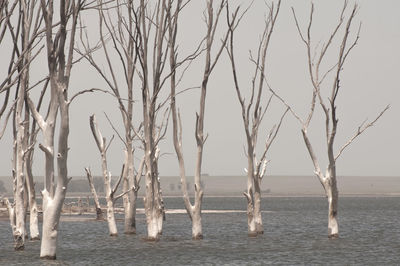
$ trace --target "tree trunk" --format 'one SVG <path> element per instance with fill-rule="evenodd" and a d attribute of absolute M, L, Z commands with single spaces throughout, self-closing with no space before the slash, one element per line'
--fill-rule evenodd
<path fill-rule="evenodd" d="M 51 198 L 47 190 L 43 190 L 43 218 L 42 237 L 40 253 L 40 258 L 44 259 L 55 260 L 56 258 L 56 254 L 58 234 L 58 227 L 60 219 L 61 214 L 61 210 L 65 199 L 67 182 L 59 182 L 65 184 L 58 184 L 56 189 L 54 198 Z"/>
<path fill-rule="evenodd" d="M 26 157 L 25 171 L 26 177 L 26 182 L 27 186 L 29 203 L 30 215 L 29 214 L 30 222 L 30 234 L 31 240 L 40 240 L 39 228 L 38 217 L 38 209 L 36 199 L 35 190 L 32 172 L 32 156 L 33 151 L 29 151 Z"/>
<path fill-rule="evenodd" d="M 244 193 L 247 199 L 248 204 L 247 205 L 248 227 L 248 236 L 251 237 L 255 237 L 259 234 L 257 232 L 256 221 L 255 213 L 254 198 L 254 194 L 253 190 L 254 182 L 254 163 L 253 159 L 254 157 L 253 155 L 254 151 L 251 144 L 251 140 L 249 138 L 247 139 L 248 143 L 248 160 L 247 181 L 247 192 Z"/>
<path fill-rule="evenodd" d="M 15 247 L 14 245 L 15 250 L 24 250 L 25 234 L 25 215 L 26 213 L 24 203 L 25 181 L 25 177 L 23 173 L 24 165 L 24 152 L 21 146 L 22 142 L 22 136 L 18 136 L 21 133 L 17 133 L 17 143 L 17 151 L 16 178 L 16 188 L 14 196 L 16 221 L 14 235 Z"/>
<path fill-rule="evenodd" d="M 16 226 L 16 222 L 15 211 L 14 204 L 10 203 L 8 199 L 9 198 L 5 198 L 5 203 L 8 211 L 9 217 L 10 225 L 12 229 L 12 233 L 14 237 L 14 233 Z"/>
<path fill-rule="evenodd" d="M 136 224 L 135 220 L 136 208 L 136 200 L 137 194 L 134 189 L 124 195 L 123 198 L 125 218 L 124 223 L 124 234 L 136 234 Z M 125 171 L 123 179 L 123 191 L 125 192 L 129 190 L 133 186 L 134 182 L 133 163 L 133 154 L 132 143 L 128 141 L 127 148 L 125 155 Z"/>
<path fill-rule="evenodd" d="M 38 209 L 36 200 L 34 196 L 30 193 L 29 199 L 30 215 L 30 236 L 31 240 L 40 240 L 39 228 L 38 217 Z"/>
<path fill-rule="evenodd" d="M 146 139 L 145 148 L 145 156 L 146 172 L 145 176 L 146 190 L 146 195 L 144 199 L 145 213 L 146 217 L 147 233 L 147 237 L 149 241 L 157 241 L 162 233 L 162 227 L 161 229 L 163 218 L 162 211 L 160 201 L 159 186 L 158 185 L 156 165 L 156 153 L 153 149 L 154 145 L 150 145 L 150 141 L 153 141 L 152 137 L 150 133 L 151 126 L 145 126 L 145 135 Z"/>
<path fill-rule="evenodd" d="M 16 126 L 21 124 L 17 119 L 17 111 L 14 114 L 14 134 L 13 157 L 13 172 L 12 170 L 13 178 L 13 203 L 11 204 L 7 198 L 6 201 L 14 242 L 14 250 L 24 250 L 25 233 L 24 192 L 23 175 L 21 173 L 23 166 L 23 161 L 21 160 L 22 146 L 22 141 L 20 137 L 20 128 Z"/>
<path fill-rule="evenodd" d="M 163 222 L 166 218 L 165 213 L 165 208 L 163 199 L 161 186 L 160 179 L 158 175 L 158 155 L 159 151 L 157 147 L 156 160 L 154 169 L 156 169 L 157 176 L 154 181 L 155 187 L 154 189 L 156 193 L 156 197 L 155 202 L 156 202 L 155 206 L 158 232 L 159 235 L 162 235 L 163 231 Z"/>
<path fill-rule="evenodd" d="M 153 199 L 146 196 L 144 199 L 145 211 L 146 218 L 147 232 L 147 240 L 152 241 L 156 241 L 158 240 L 160 236 L 159 225 L 158 213 L 155 207 L 154 206 L 154 201 Z"/>
<path fill-rule="evenodd" d="M 79 197 L 78 200 L 78 215 L 82 215 L 83 213 L 83 206 L 81 197 Z"/>
<path fill-rule="evenodd" d="M 87 172 L 87 177 L 91 191 L 92 194 L 94 199 L 96 212 L 96 220 L 103 220 L 103 215 L 97 193 L 94 186 L 93 179 L 93 178 L 88 168 L 85 168 L 86 174 Z"/>
<path fill-rule="evenodd" d="M 251 237 L 255 237 L 257 236 L 256 223 L 255 224 L 254 210 L 252 197 L 252 193 L 250 190 L 250 194 L 249 194 L 245 192 L 245 195 L 247 199 L 248 204 L 247 205 L 247 209 L 248 227 L 248 236 Z"/>
<path fill-rule="evenodd" d="M 201 206 L 201 199 L 199 202 L 198 200 L 196 201 L 198 204 L 194 206 L 192 213 L 191 211 L 192 229 L 192 239 L 194 240 L 198 240 L 203 239 L 202 228 Z"/>
<path fill-rule="evenodd" d="M 102 153 L 102 159 L 103 171 L 105 186 L 106 195 L 107 207 L 107 218 L 109 230 L 109 235 L 112 236 L 118 236 L 116 223 L 114 215 L 114 202 L 113 193 L 111 187 L 111 175 L 107 174 L 107 170 L 105 154 Z"/>
<path fill-rule="evenodd" d="M 115 218 L 114 213 L 114 203 L 112 198 L 109 196 L 106 197 L 107 203 L 107 219 L 109 231 L 109 235 L 112 236 L 117 236 L 118 234 Z"/>
<path fill-rule="evenodd" d="M 45 169 L 50 171 L 50 191 L 46 187 L 43 192 L 43 224 L 40 257 L 44 259 L 56 259 L 58 227 L 60 219 L 62 208 L 65 198 L 69 180 L 68 175 L 67 161 L 69 148 L 68 147 L 69 125 L 69 106 L 64 97 L 66 96 L 67 84 L 56 79 L 53 75 L 51 78 L 51 86 L 54 94 L 51 101 L 58 101 L 60 112 L 60 124 L 58 136 L 57 169 L 58 174 L 57 179 L 57 186 L 54 188 L 54 168 Z M 53 143 L 54 139 L 54 131 L 51 131 L 44 135 L 44 139 Z M 53 152 L 54 146 L 44 148 L 49 158 L 54 158 Z M 54 167 L 54 162 L 48 162 L 46 157 L 46 167 L 51 165 Z"/>
<path fill-rule="evenodd" d="M 336 177 L 331 177 L 327 180 L 326 185 L 326 194 L 327 196 L 329 209 L 328 214 L 328 237 L 331 238 L 338 238 L 339 234 L 339 228 L 337 220 L 338 206 L 338 191 L 336 181 Z"/>
<path fill-rule="evenodd" d="M 125 209 L 124 234 L 136 234 L 136 206 L 137 192 L 133 191 L 130 192 L 126 194 L 129 194 L 129 200 L 126 208 Z"/>
<path fill-rule="evenodd" d="M 254 217 L 256 230 L 257 234 L 263 234 L 264 232 L 262 220 L 261 205 L 261 192 L 260 183 L 261 181 L 259 177 L 255 176 L 254 184 L 255 184 L 254 203 Z"/>

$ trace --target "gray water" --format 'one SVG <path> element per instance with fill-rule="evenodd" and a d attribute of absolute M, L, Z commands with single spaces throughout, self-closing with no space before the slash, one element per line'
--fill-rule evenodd
<path fill-rule="evenodd" d="M 142 241 L 145 234 L 144 215 L 137 215 L 138 235 L 128 236 L 121 234 L 116 238 L 107 237 L 107 222 L 63 222 L 60 226 L 60 236 L 57 256 L 57 261 L 51 262 L 39 260 L 40 243 L 27 241 L 25 251 L 13 252 L 10 226 L 7 221 L 0 221 L 0 265 L 160 265 L 263 265 L 267 264 L 294 265 L 400 265 L 400 222 L 399 217 L 400 197 L 346 197 L 340 199 L 339 211 L 340 239 L 332 240 L 327 239 L 327 204 L 325 198 L 290 197 L 263 198 L 263 218 L 265 234 L 256 238 L 247 238 L 246 214 L 242 212 L 210 214 L 203 214 L 203 231 L 205 238 L 201 241 L 191 241 L 190 222 L 186 214 L 169 214 L 164 225 L 164 234 L 159 242 L 153 243 Z M 245 210 L 246 206 L 245 198 L 204 198 L 204 209 L 233 210 Z M 167 208 L 183 208 L 181 198 L 165 198 Z M 122 216 L 119 216 L 119 231 L 123 232 Z"/>

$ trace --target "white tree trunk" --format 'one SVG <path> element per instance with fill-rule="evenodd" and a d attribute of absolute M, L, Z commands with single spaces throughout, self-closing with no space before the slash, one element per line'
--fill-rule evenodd
<path fill-rule="evenodd" d="M 42 192 L 43 196 L 43 217 L 42 236 L 40 254 L 40 258 L 45 259 L 55 260 L 56 256 L 58 233 L 58 227 L 60 219 L 62 207 L 63 205 L 66 193 L 66 184 L 58 184 L 55 192 L 55 196 L 52 198 L 46 189 Z"/>
<path fill-rule="evenodd" d="M 8 199 L 9 198 L 5 198 L 5 203 L 8 211 L 9 217 L 10 225 L 12 229 L 12 233 L 14 237 L 14 232 L 16 228 L 16 222 L 15 211 L 14 204 L 10 203 Z"/>
<path fill-rule="evenodd" d="M 160 179 L 158 175 L 158 166 L 159 150 L 157 147 L 157 150 L 155 158 L 155 165 L 153 169 L 157 169 L 155 171 L 156 174 L 157 172 L 157 176 L 154 183 L 155 184 L 155 188 L 154 189 L 156 193 L 155 202 L 156 203 L 154 207 L 155 209 L 156 217 L 155 215 L 157 222 L 158 234 L 161 235 L 163 234 L 163 222 L 166 218 L 165 213 L 165 209 L 162 194 L 161 184 Z"/>
<path fill-rule="evenodd" d="M 37 203 L 35 198 L 31 196 L 31 193 L 29 197 L 30 216 L 30 239 L 33 240 L 40 240 L 39 228 L 38 217 L 38 210 Z"/>
<path fill-rule="evenodd" d="M 137 193 L 134 189 L 124 195 L 123 198 L 125 216 L 124 225 L 124 234 L 136 234 L 136 223 L 135 219 L 136 211 L 136 203 Z M 132 143 L 128 142 L 127 146 L 127 150 L 125 152 L 125 168 L 123 180 L 123 191 L 125 192 L 129 190 L 134 184 L 133 162 L 134 162 L 133 158 L 133 154 Z"/>
<path fill-rule="evenodd" d="M 114 213 L 114 203 L 112 198 L 109 196 L 106 197 L 107 205 L 107 219 L 109 231 L 109 235 L 112 236 L 117 236 L 118 234 Z"/>
<path fill-rule="evenodd" d="M 247 192 L 243 193 L 246 197 L 247 201 L 247 207 L 248 229 L 248 236 L 251 237 L 255 237 L 258 235 L 257 230 L 255 213 L 254 198 L 254 161 L 253 150 L 250 139 L 247 139 L 248 143 L 248 159 L 247 182 Z"/>
<path fill-rule="evenodd" d="M 158 217 L 156 209 L 154 207 L 154 200 L 146 195 L 144 199 L 145 211 L 146 218 L 147 234 L 147 240 L 152 241 L 156 241 L 158 240 L 160 236 L 159 231 L 159 225 L 157 217 Z"/>
<path fill-rule="evenodd" d="M 15 215 L 16 221 L 14 235 L 15 247 L 14 245 L 15 250 L 22 250 L 24 249 L 25 237 L 26 232 L 25 231 L 25 217 L 26 211 L 25 213 L 24 198 L 24 181 L 23 176 L 18 177 L 20 178 L 17 177 L 17 192 L 15 198 Z"/>
<path fill-rule="evenodd" d="M 202 229 L 202 225 L 201 208 L 199 203 L 197 206 L 194 206 L 191 218 L 192 222 L 192 239 L 194 240 L 198 240 L 203 239 Z"/>
<path fill-rule="evenodd" d="M 252 196 L 245 193 L 248 202 L 247 207 L 248 228 L 248 236 L 251 237 L 255 237 L 258 235 L 257 233 L 255 220 L 254 213 L 254 209 L 251 197 Z"/>
<path fill-rule="evenodd" d="M 15 250 L 24 250 L 25 234 L 25 219 L 26 211 L 24 203 L 25 183 L 24 166 L 25 168 L 25 152 L 27 149 L 26 141 L 27 143 L 27 136 L 25 136 L 25 123 L 27 122 L 22 119 L 23 105 L 24 107 L 25 92 L 23 86 L 19 90 L 15 115 L 15 125 L 16 129 L 15 144 L 14 152 L 16 153 L 14 159 L 15 160 L 14 165 L 15 176 L 16 182 L 15 181 L 16 188 L 14 191 L 15 215 L 16 219 L 14 234 L 14 246 Z"/>
<path fill-rule="evenodd" d="M 158 182 L 157 177 L 156 163 L 157 163 L 154 149 L 154 145 L 150 145 L 150 140 L 153 141 L 152 137 L 149 132 L 152 127 L 150 126 L 144 126 L 146 139 L 145 148 L 145 158 L 146 172 L 145 176 L 146 190 L 146 194 L 144 200 L 147 230 L 147 239 L 150 241 L 157 241 L 162 233 L 162 224 L 163 218 L 162 209 L 160 203 L 160 198 Z"/>
<path fill-rule="evenodd" d="M 338 209 L 338 192 L 336 182 L 336 177 L 330 177 L 325 183 L 325 189 L 328 201 L 328 237 L 331 238 L 338 238 L 339 236 L 339 227 L 337 219 Z"/>
<path fill-rule="evenodd" d="M 261 181 L 259 180 L 260 181 L 255 181 L 255 185 L 254 202 L 254 217 L 256 230 L 257 234 L 263 234 L 264 232 L 262 220 L 261 205 L 261 193 L 260 184 L 256 184 Z"/>
<path fill-rule="evenodd" d="M 43 224 L 40 257 L 44 259 L 56 259 L 58 227 L 62 209 L 66 195 L 67 187 L 69 181 L 67 163 L 69 146 L 68 148 L 69 124 L 69 106 L 64 97 L 67 88 L 65 83 L 61 83 L 53 76 L 51 79 L 51 86 L 54 94 L 52 96 L 52 101 L 58 101 L 60 112 L 60 124 L 58 136 L 57 170 L 58 174 L 57 179 L 57 187 L 54 186 L 54 154 L 53 155 L 54 146 L 42 147 L 46 154 L 46 167 L 53 166 L 53 168 L 46 169 L 49 173 L 45 174 L 50 177 L 49 184 L 47 184 L 50 188 L 45 187 L 42 193 L 43 195 Z M 44 132 L 45 143 L 53 143 L 54 139 L 54 130 L 47 131 Z M 57 114 L 57 109 L 55 109 L 53 114 Z M 51 161 L 47 161 L 47 157 L 51 158 Z M 55 116 L 51 118 L 55 120 Z"/>
<path fill-rule="evenodd" d="M 31 240 L 40 240 L 39 228 L 38 217 L 38 209 L 36 199 L 35 190 L 32 172 L 32 151 L 29 151 L 29 153 L 26 158 L 25 171 L 27 188 L 28 192 L 29 205 L 30 213 L 29 217 L 30 219 L 29 228 L 30 226 L 30 236 Z"/>
<path fill-rule="evenodd" d="M 101 153 L 102 161 L 102 165 L 104 181 L 106 195 L 107 209 L 107 219 L 109 230 L 109 235 L 112 236 L 116 236 L 118 235 L 116 223 L 114 215 L 114 201 L 113 192 L 111 186 L 111 173 L 107 173 L 107 164 L 105 152 L 105 143 L 103 143 L 102 148 L 104 148 L 102 152 Z"/>
<path fill-rule="evenodd" d="M 255 225 L 257 234 L 263 234 L 264 232 L 262 219 L 261 196 L 261 180 L 262 180 L 258 173 L 253 175 L 253 179 L 254 177 L 254 213 Z"/>

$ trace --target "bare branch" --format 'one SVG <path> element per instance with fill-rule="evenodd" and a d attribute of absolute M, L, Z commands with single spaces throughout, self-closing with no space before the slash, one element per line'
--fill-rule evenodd
<path fill-rule="evenodd" d="M 90 88 L 92 89 L 88 89 L 80 91 L 72 96 L 68 102 L 68 104 L 71 104 L 75 98 L 83 94 L 91 92 L 91 93 L 94 92 L 98 91 L 101 92 L 106 93 L 110 93 L 107 91 L 102 89 L 96 88 Z"/>
<path fill-rule="evenodd" d="M 35 105 L 32 101 L 29 96 L 29 94 L 26 95 L 27 99 L 28 105 L 31 111 L 32 115 L 36 122 L 38 124 L 42 131 L 45 131 L 47 124 L 44 119 L 37 110 Z"/>
<path fill-rule="evenodd" d="M 303 125 L 305 124 L 303 120 L 301 118 L 293 109 L 289 104 L 287 104 L 285 100 L 274 91 L 268 83 L 267 84 L 268 88 L 269 87 L 270 92 L 284 104 L 289 110 L 296 119 Z"/>
<path fill-rule="evenodd" d="M 117 182 L 112 190 L 111 194 L 114 195 L 118 188 L 121 181 L 122 180 L 125 167 L 125 164 L 123 164 L 120 176 Z M 117 200 L 117 198 L 113 198 L 116 200 Z"/>
<path fill-rule="evenodd" d="M 104 111 L 104 115 L 105 115 L 107 120 L 114 131 L 125 146 L 126 148 L 127 146 L 126 141 L 125 141 L 114 126 L 107 114 Z"/>
<path fill-rule="evenodd" d="M 353 141 L 367 129 L 370 127 L 372 127 L 383 115 L 390 107 L 389 105 L 385 107 L 374 120 L 369 123 L 365 125 L 364 124 L 364 123 L 359 126 L 356 132 L 341 148 L 335 157 L 335 161 L 340 157 L 343 152 Z"/>
<path fill-rule="evenodd" d="M 90 127 L 94 138 L 98 148 L 101 154 L 102 152 L 102 155 L 105 151 L 105 140 L 102 136 L 100 131 L 99 131 L 95 116 L 96 115 L 91 115 L 89 121 L 90 123 Z"/>

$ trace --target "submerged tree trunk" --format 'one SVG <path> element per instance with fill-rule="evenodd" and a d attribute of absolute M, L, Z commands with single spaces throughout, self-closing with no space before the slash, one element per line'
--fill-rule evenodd
<path fill-rule="evenodd" d="M 96 220 L 103 220 L 103 214 L 101 208 L 101 207 L 96 190 L 94 186 L 94 183 L 93 178 L 89 169 L 87 168 L 85 168 L 89 185 L 94 199 L 95 204 L 96 216 Z"/>
<path fill-rule="evenodd" d="M 39 228 L 38 215 L 38 209 L 37 205 L 35 188 L 35 184 L 33 180 L 32 168 L 32 164 L 33 150 L 30 150 L 26 156 L 25 169 L 27 189 L 28 189 L 29 208 L 30 210 L 29 216 L 30 220 L 29 224 L 30 232 L 30 236 L 31 240 L 40 240 Z"/>
<path fill-rule="evenodd" d="M 203 239 L 202 226 L 201 207 L 198 205 L 193 208 L 192 217 L 192 239 L 194 240 L 198 240 Z"/>
<path fill-rule="evenodd" d="M 8 198 L 5 198 L 4 200 L 8 211 L 10 224 L 12 230 L 13 238 L 15 233 L 14 232 L 16 229 L 16 220 L 14 204 L 10 202 Z"/>
<path fill-rule="evenodd" d="M 160 235 L 161 228 L 159 228 L 160 224 L 160 220 L 162 221 L 163 216 L 162 215 L 162 211 L 159 205 L 158 196 L 158 192 L 156 182 L 157 184 L 157 178 L 154 172 L 152 171 L 154 166 L 151 154 L 148 147 L 145 152 L 146 170 L 145 180 L 146 186 L 146 195 L 144 199 L 145 213 L 146 217 L 147 233 L 147 238 L 151 241 L 155 241 L 159 239 Z"/>
<path fill-rule="evenodd" d="M 262 215 L 261 210 L 262 212 L 261 205 L 261 185 L 260 183 L 261 181 L 259 177 L 255 177 L 254 188 L 255 193 L 254 194 L 254 213 L 255 227 L 257 234 L 263 234 L 264 232 L 262 220 Z"/>
<path fill-rule="evenodd" d="M 333 176 L 327 179 L 325 183 L 325 190 L 328 201 L 328 237 L 331 238 L 338 238 L 339 236 L 339 226 L 337 221 L 338 209 L 338 191 L 337 187 L 336 178 L 337 177 Z"/>
<path fill-rule="evenodd" d="M 56 256 L 58 233 L 58 227 L 60 219 L 62 206 L 65 198 L 66 190 L 66 186 L 57 186 L 56 193 L 54 198 L 51 197 L 47 191 L 42 192 L 43 194 L 43 202 L 46 202 L 43 205 L 43 223 L 41 247 L 40 252 L 40 258 L 45 259 L 55 260 Z"/>
<path fill-rule="evenodd" d="M 125 215 L 124 224 L 124 234 L 136 234 L 136 223 L 135 219 L 136 209 L 136 196 L 134 190 L 129 191 L 131 192 L 126 193 L 123 197 L 124 211 Z M 134 163 L 133 156 L 133 152 L 132 143 L 128 141 L 127 145 L 127 149 L 125 152 L 125 171 L 123 179 L 123 191 L 125 192 L 129 190 L 134 184 L 133 161 Z"/>
<path fill-rule="evenodd" d="M 254 237 L 258 235 L 257 233 L 256 226 L 254 211 L 254 203 L 253 182 L 253 173 L 249 171 L 248 170 L 247 183 L 247 190 L 244 194 L 247 200 L 247 214 L 248 232 L 248 236 L 250 237 Z M 249 167 L 251 170 L 250 166 L 252 165 L 252 163 L 249 158 Z"/>
<path fill-rule="evenodd" d="M 106 198 L 107 204 L 107 219 L 109 231 L 109 235 L 112 236 L 117 236 L 118 234 L 115 218 L 114 211 L 114 202 L 110 194 L 111 194 L 111 192 L 110 190 L 106 192 L 107 194 Z"/>

